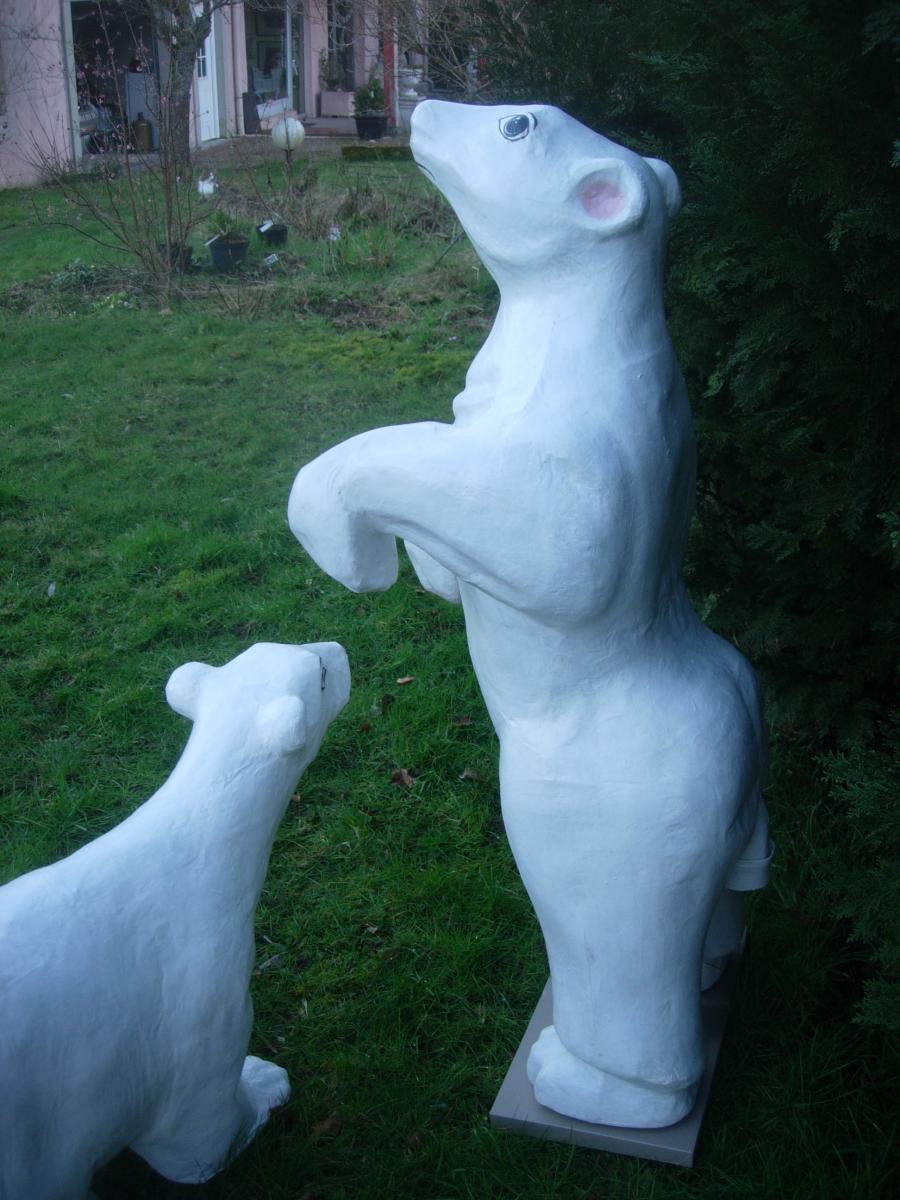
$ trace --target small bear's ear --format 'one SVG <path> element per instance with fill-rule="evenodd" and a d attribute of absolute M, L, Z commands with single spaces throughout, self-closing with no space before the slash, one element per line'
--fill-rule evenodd
<path fill-rule="evenodd" d="M 307 732 L 304 703 L 298 697 L 286 695 L 265 704 L 260 710 L 257 717 L 257 728 L 264 747 L 280 755 L 286 755 L 302 748 L 307 742 Z"/>
<path fill-rule="evenodd" d="M 682 201 L 680 185 L 677 176 L 671 166 L 662 160 L 654 158 L 645 158 L 645 162 L 650 166 L 657 178 L 662 188 L 669 219 L 673 220 L 680 210 Z"/>
<path fill-rule="evenodd" d="M 166 698 L 172 710 L 192 720 L 196 719 L 200 692 L 203 681 L 217 669 L 199 662 L 189 662 L 178 667 L 172 674 L 166 686 Z"/>
<path fill-rule="evenodd" d="M 620 158 L 598 159 L 586 164 L 579 174 L 573 193 L 579 223 L 588 226 L 604 236 L 623 232 L 640 222 L 646 210 L 648 198 L 645 184 L 636 171 Z"/>

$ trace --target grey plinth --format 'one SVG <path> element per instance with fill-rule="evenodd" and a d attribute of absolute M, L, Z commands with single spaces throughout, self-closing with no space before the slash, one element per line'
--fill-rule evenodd
<path fill-rule="evenodd" d="M 702 1014 L 706 1051 L 706 1066 L 695 1107 L 689 1115 L 676 1125 L 662 1129 L 636 1129 L 590 1124 L 560 1115 L 537 1103 L 526 1074 L 528 1052 L 543 1028 L 552 1023 L 552 1000 L 550 982 L 546 985 L 490 1113 L 490 1122 L 497 1127 L 539 1138 L 688 1167 L 693 1165 L 696 1146 L 709 1097 L 715 1067 L 724 1034 L 729 1001 L 739 960 L 733 959 L 718 982 L 702 995 Z"/>

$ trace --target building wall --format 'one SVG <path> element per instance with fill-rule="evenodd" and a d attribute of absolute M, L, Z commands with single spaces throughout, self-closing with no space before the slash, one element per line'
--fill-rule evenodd
<path fill-rule="evenodd" d="M 56 0 L 0 0 L 0 187 L 34 183 L 41 177 L 41 161 L 56 158 L 67 161 L 78 155 L 81 147 L 73 144 L 69 122 L 67 93 L 70 86 L 68 60 L 63 51 L 67 36 L 68 5 Z"/>
<path fill-rule="evenodd" d="M 378 22 L 377 18 L 378 10 L 377 0 L 357 0 L 355 7 L 354 30 L 354 66 L 355 86 L 359 86 L 368 81 L 378 62 L 381 50 L 377 34 Z M 318 101 L 323 88 L 319 80 L 319 69 L 320 57 L 328 54 L 328 29 L 327 0 L 314 0 L 308 5 L 307 48 L 307 112 L 311 117 L 318 112 Z"/>
<path fill-rule="evenodd" d="M 357 16 L 356 87 L 360 86 L 369 81 L 378 62 L 381 49 L 378 36 L 377 5 L 371 0 L 361 0 Z M 381 83 L 385 83 L 382 76 Z"/>
<path fill-rule="evenodd" d="M 222 11 L 219 28 L 221 35 L 221 76 L 220 100 L 224 122 L 223 135 L 234 136 L 244 133 L 242 121 L 242 95 L 247 86 L 246 56 L 244 52 L 245 34 L 243 4 L 227 7 Z"/>
<path fill-rule="evenodd" d="M 317 112 L 317 98 L 321 88 L 319 80 L 319 67 L 321 55 L 327 54 L 328 35 L 326 19 L 324 14 L 325 2 L 322 0 L 321 4 L 310 5 L 311 14 L 308 27 L 307 48 L 307 113 L 313 118 Z"/>
<path fill-rule="evenodd" d="M 28 185 L 39 181 L 47 159 L 68 162 L 81 159 L 81 140 L 77 126 L 77 96 L 73 79 L 74 61 L 71 44 L 71 13 L 69 0 L 0 0 L 0 186 Z M 247 88 L 243 6 L 239 1 L 218 14 L 216 36 L 220 132 L 227 137 L 243 132 L 241 121 L 241 93 Z M 165 75 L 165 50 L 159 45 L 161 64 Z M 193 141 L 197 122 L 190 120 Z M 70 112 L 76 116 L 74 132 Z"/>
<path fill-rule="evenodd" d="M 26 185 L 39 181 L 46 160 L 77 161 L 81 156 L 71 37 L 71 12 L 69 0 L 0 0 L 0 186 Z M 243 134 L 242 96 L 248 89 L 245 12 L 242 0 L 235 0 L 217 14 L 214 40 L 219 104 L 219 131 L 222 137 Z M 305 115 L 311 120 L 317 112 L 320 55 L 327 50 L 326 0 L 307 4 L 303 37 Z M 373 27 L 370 19 L 360 19 L 357 24 L 356 69 L 358 83 L 367 79 L 379 54 L 377 39 L 367 32 Z M 360 0 L 360 8 L 372 10 L 374 0 Z M 192 137 L 196 140 L 196 121 L 191 121 Z"/>

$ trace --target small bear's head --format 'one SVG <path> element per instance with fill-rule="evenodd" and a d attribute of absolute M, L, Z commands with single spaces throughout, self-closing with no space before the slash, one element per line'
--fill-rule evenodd
<path fill-rule="evenodd" d="M 324 642 L 300 646 L 268 643 L 257 643 L 220 668 L 193 661 L 176 668 L 166 686 L 167 701 L 174 710 L 193 721 L 197 732 L 207 731 L 228 748 L 256 757 L 282 757 L 302 754 L 304 765 L 315 755 L 327 727 L 349 699 L 350 673 L 346 653 L 338 643 Z"/>
<path fill-rule="evenodd" d="M 499 281 L 538 272 L 543 285 L 551 285 L 554 277 L 598 268 L 604 260 L 619 259 L 627 242 L 627 253 L 661 261 L 670 221 L 680 208 L 680 190 L 674 171 L 662 161 L 644 158 L 595 132 L 552 106 L 476 106 L 426 100 L 413 111 L 411 145 L 416 162 L 448 199 L 481 258 Z"/>

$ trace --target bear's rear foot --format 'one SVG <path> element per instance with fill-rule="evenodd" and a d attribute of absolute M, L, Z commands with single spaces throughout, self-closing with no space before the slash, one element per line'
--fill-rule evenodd
<path fill-rule="evenodd" d="M 698 1084 L 673 1091 L 637 1084 L 600 1070 L 572 1054 L 561 1042 L 553 1025 L 543 1030 L 530 1052 L 527 1064 L 527 1073 L 538 1102 L 560 1114 L 591 1123 L 634 1128 L 661 1128 L 675 1124 L 690 1112 L 696 1100 Z"/>
<path fill-rule="evenodd" d="M 244 1061 L 240 1083 L 240 1091 L 253 1116 L 244 1143 L 248 1142 L 267 1120 L 272 1110 L 286 1103 L 290 1096 L 290 1086 L 287 1073 L 283 1068 L 254 1056 L 247 1056 Z"/>

